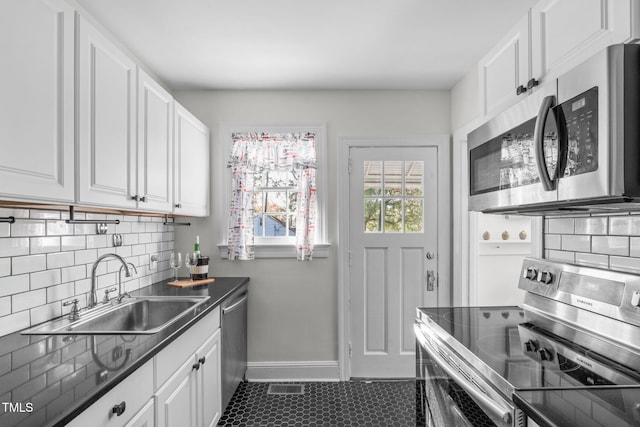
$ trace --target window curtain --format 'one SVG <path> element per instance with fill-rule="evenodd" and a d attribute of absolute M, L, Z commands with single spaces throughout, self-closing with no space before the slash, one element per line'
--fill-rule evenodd
<path fill-rule="evenodd" d="M 232 171 L 232 191 L 228 235 L 228 255 L 230 260 L 251 260 L 255 258 L 254 234 L 253 226 L 254 214 L 253 200 L 254 196 L 254 185 L 253 174 L 267 170 L 296 170 L 298 174 L 296 226 L 296 251 L 298 260 L 312 260 L 316 222 L 316 185 L 315 180 L 316 162 L 315 135 L 311 133 L 291 133 L 273 134 L 264 133 L 236 133 L 232 134 L 233 144 L 228 166 Z"/>

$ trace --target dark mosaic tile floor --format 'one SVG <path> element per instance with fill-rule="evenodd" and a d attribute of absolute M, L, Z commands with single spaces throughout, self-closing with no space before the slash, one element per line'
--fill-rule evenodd
<path fill-rule="evenodd" d="M 252 426 L 269 427 L 292 426 L 323 426 L 341 427 L 374 426 L 397 427 L 415 426 L 415 381 L 366 381 L 332 382 L 312 382 L 304 383 L 304 395 L 281 395 L 267 394 L 269 383 L 255 383 L 247 382 L 240 384 L 219 422 L 218 426 Z"/>

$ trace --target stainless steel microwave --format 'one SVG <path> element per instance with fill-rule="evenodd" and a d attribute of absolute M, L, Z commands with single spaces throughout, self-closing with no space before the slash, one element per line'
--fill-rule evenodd
<path fill-rule="evenodd" d="M 562 76 L 539 87 L 525 99 L 472 132 L 468 136 L 469 184 L 469 209 L 489 213 L 511 213 L 545 215 L 578 212 L 601 212 L 640 209 L 640 45 L 614 45 L 600 52 Z"/>

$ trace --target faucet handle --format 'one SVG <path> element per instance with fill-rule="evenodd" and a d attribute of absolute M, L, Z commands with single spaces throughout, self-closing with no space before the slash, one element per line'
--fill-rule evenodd
<path fill-rule="evenodd" d="M 118 289 L 117 287 L 114 287 L 107 289 L 103 292 L 105 293 L 102 303 L 103 301 L 104 304 L 109 303 L 110 299 L 109 298 L 109 293 L 117 291 Z"/>
<path fill-rule="evenodd" d="M 80 316 L 79 311 L 78 305 L 79 301 L 78 299 L 74 299 L 63 303 L 63 306 L 67 306 L 72 305 L 72 307 L 69 314 L 69 319 L 72 321 L 78 320 Z"/>

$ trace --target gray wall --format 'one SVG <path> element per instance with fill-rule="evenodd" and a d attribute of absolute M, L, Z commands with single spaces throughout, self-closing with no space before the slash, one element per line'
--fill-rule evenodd
<path fill-rule="evenodd" d="M 176 92 L 173 96 L 210 128 L 212 148 L 211 158 L 212 172 L 211 217 L 193 221 L 193 227 L 176 230 L 176 248 L 183 251 L 191 248 L 196 234 L 200 235 L 202 252 L 213 256 L 212 274 L 222 276 L 247 276 L 251 277 L 249 313 L 249 362 L 334 361 L 338 359 L 338 340 L 337 247 L 338 237 L 337 136 L 400 136 L 450 133 L 450 117 L 449 92 L 409 91 L 288 91 L 284 92 L 256 91 L 213 91 L 209 92 Z M 219 258 L 216 245 L 223 242 L 227 236 L 220 235 L 219 222 L 226 224 L 228 207 L 223 205 L 225 188 L 221 188 L 220 181 L 223 173 L 228 173 L 226 166 L 227 153 L 220 152 L 219 127 L 220 122 L 235 122 L 263 124 L 289 124 L 326 122 L 327 126 L 328 189 L 318 189 L 327 193 L 328 239 L 332 245 L 329 258 L 317 258 L 310 262 L 299 262 L 294 259 L 262 259 L 251 261 L 228 261 Z"/>

